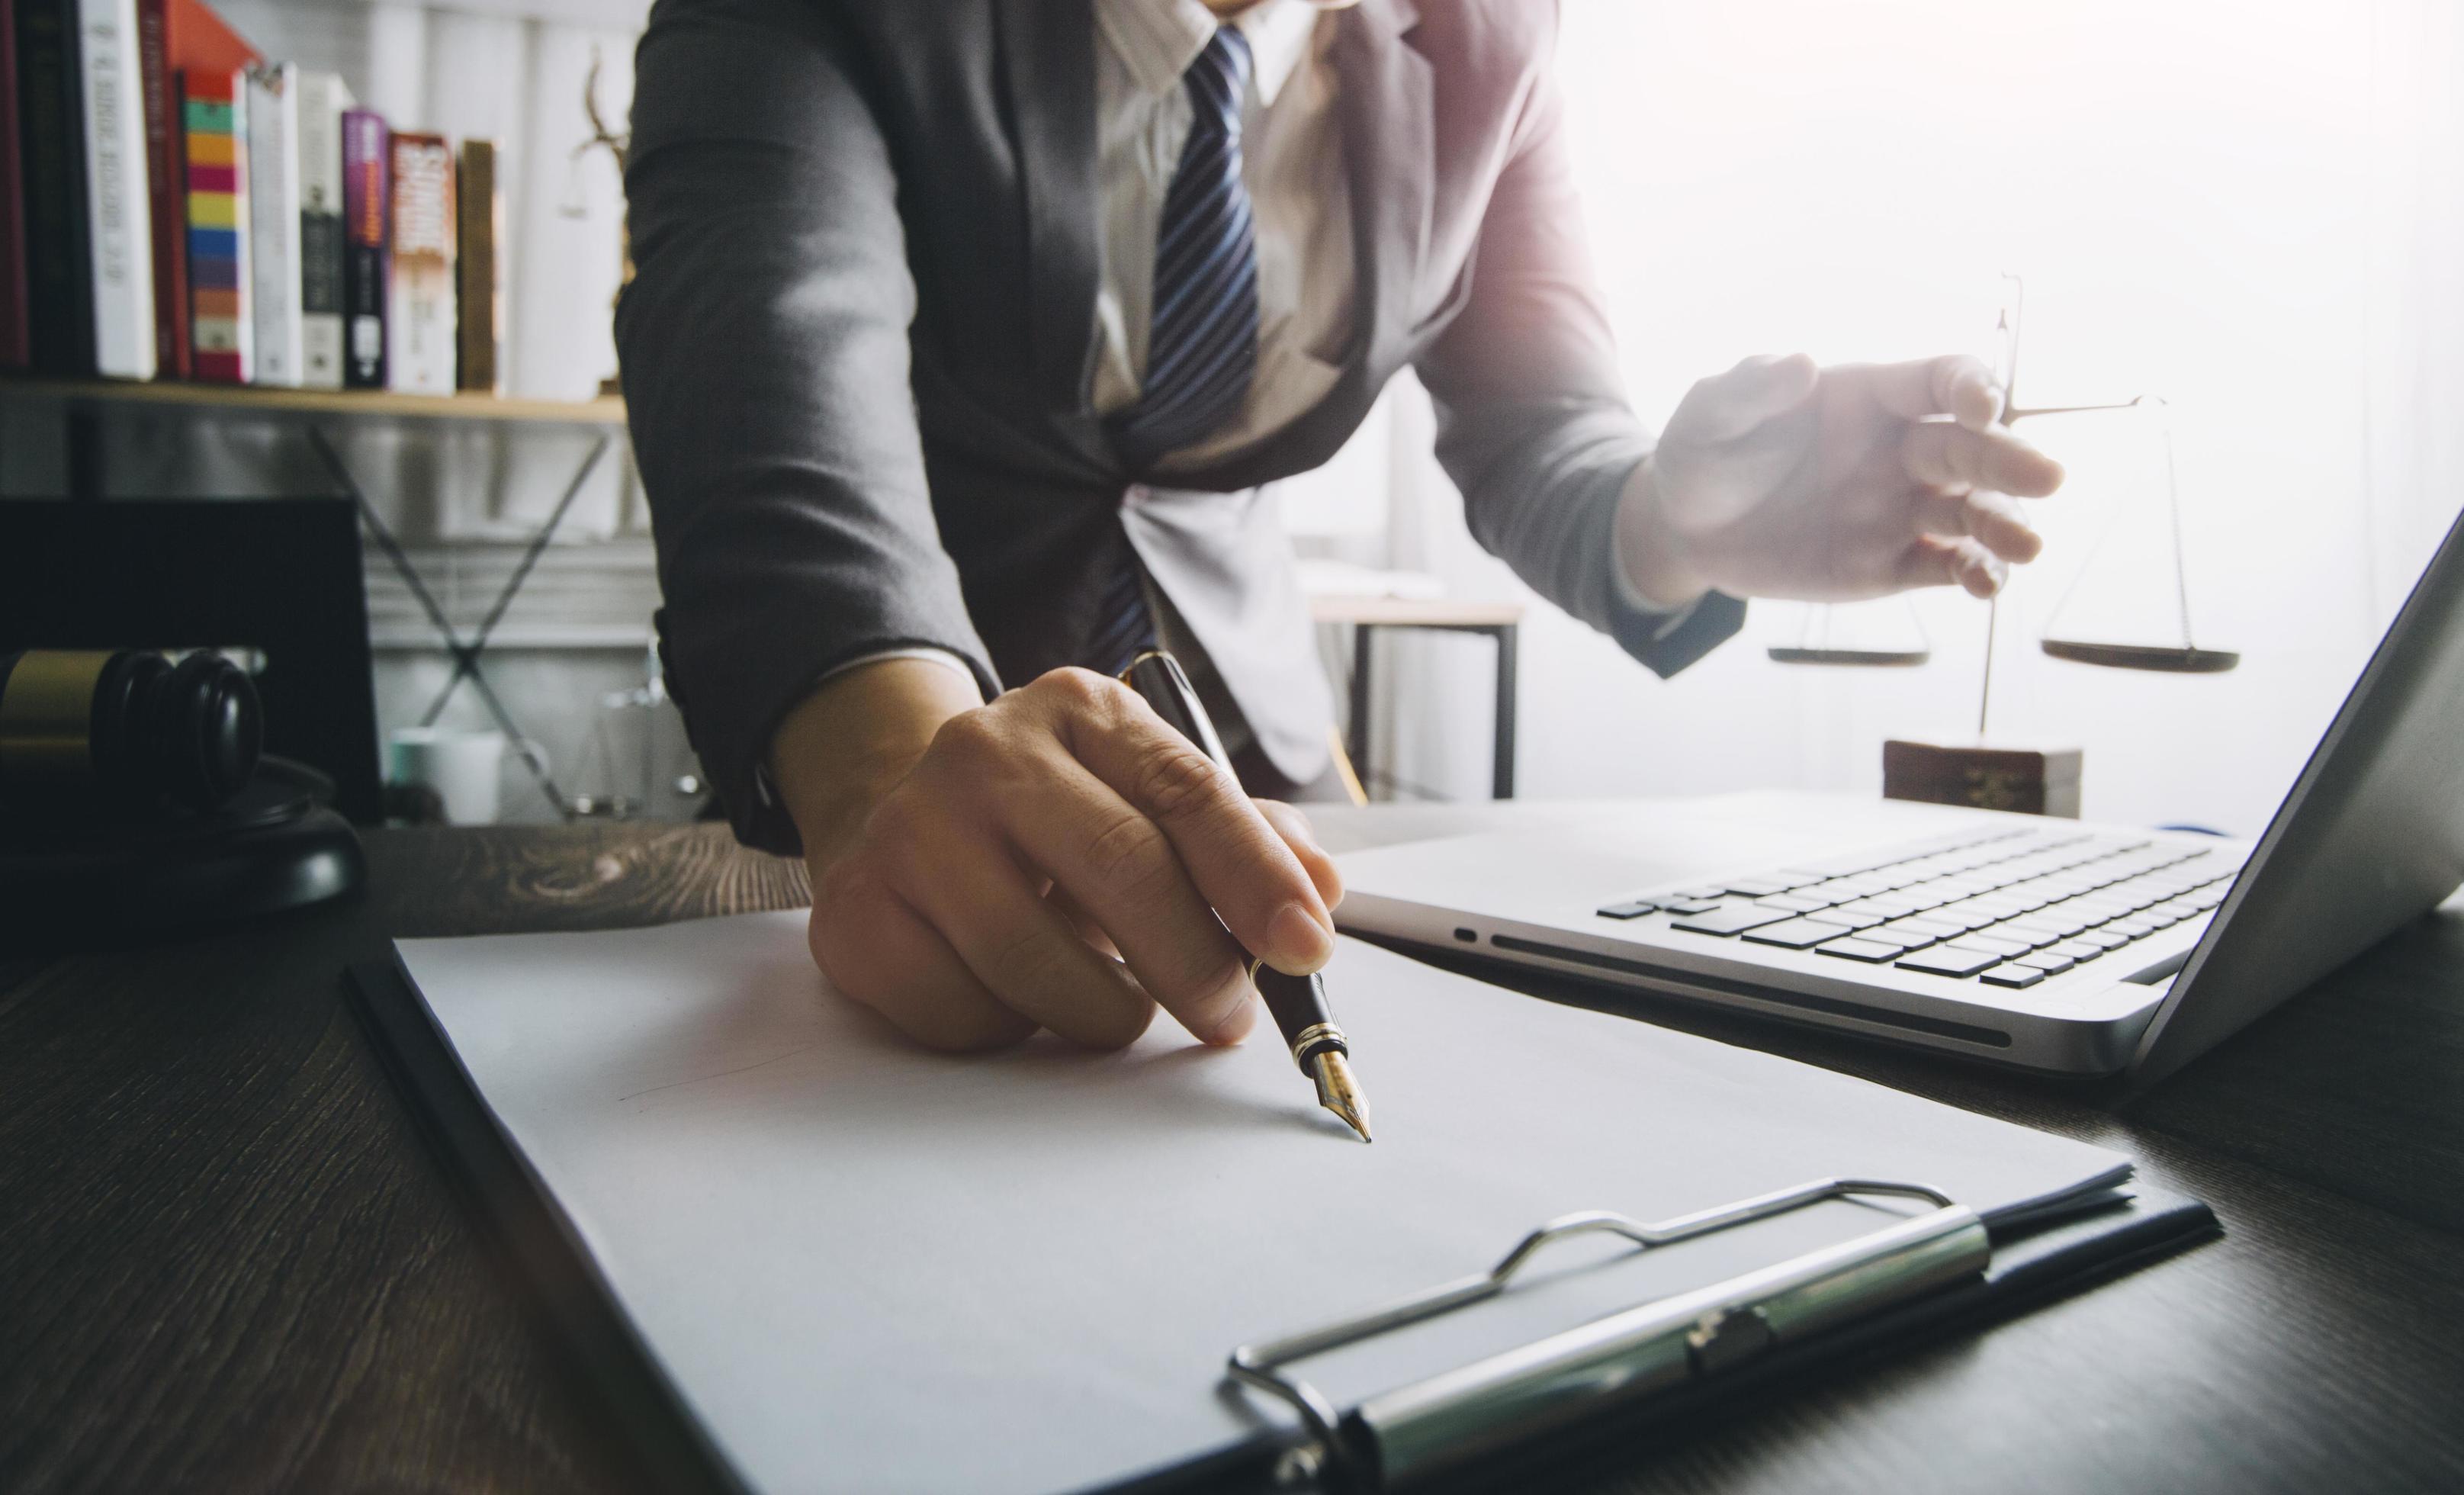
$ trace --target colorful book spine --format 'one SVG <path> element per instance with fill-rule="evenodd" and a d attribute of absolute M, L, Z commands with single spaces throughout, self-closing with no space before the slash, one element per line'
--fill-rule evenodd
<path fill-rule="evenodd" d="M 108 378 L 150 380 L 158 370 L 151 243 L 151 215 L 145 167 L 143 95 L 135 0 L 78 0 L 83 138 L 98 372 Z"/>
<path fill-rule="evenodd" d="M 298 78 L 299 268 L 302 346 L 302 384 L 311 388 L 343 388 L 345 238 L 341 120 L 355 101 L 339 75 L 303 70 Z"/>
<path fill-rule="evenodd" d="M 450 394 L 456 388 L 456 207 L 454 152 L 443 136 L 398 132 L 393 138 L 393 230 L 391 293 L 388 308 L 389 387 L 401 393 Z"/>
<path fill-rule="evenodd" d="M 251 306 L 247 160 L 245 148 L 247 95 L 244 71 L 185 74 L 182 79 L 187 187 L 187 242 L 192 310 L 193 364 L 196 378 L 218 383 L 249 384 L 253 374 L 253 320 Z"/>
<path fill-rule="evenodd" d="M 74 0 L 16 0 L 29 338 L 33 367 L 42 372 L 67 377 L 90 377 L 96 369 L 80 101 Z"/>
<path fill-rule="evenodd" d="M 22 369 L 32 363 L 25 255 L 24 181 L 21 167 L 14 0 L 0 0 L 0 368 Z"/>
<path fill-rule="evenodd" d="M 385 388 L 387 383 L 386 304 L 389 289 L 390 211 L 391 204 L 389 130 L 385 121 L 371 111 L 355 109 L 345 112 L 342 122 L 345 233 L 344 314 L 346 319 L 345 387 Z"/>
<path fill-rule="evenodd" d="M 263 58 L 202 0 L 137 0 L 148 156 L 148 184 L 152 209 L 158 361 L 165 377 L 193 377 L 192 299 L 188 275 L 185 126 L 181 113 L 181 77 L 187 73 L 218 74 L 258 64 Z"/>
<path fill-rule="evenodd" d="M 494 393 L 501 391 L 500 355 L 504 329 L 501 269 L 503 223 L 501 192 L 497 181 L 497 144 L 490 140 L 470 140 L 462 144 L 459 168 L 458 290 L 459 339 L 457 385 L 461 390 Z"/>
<path fill-rule="evenodd" d="M 302 385 L 304 358 L 302 319 L 298 144 L 299 69 L 288 63 L 252 69 L 247 72 L 246 146 L 252 312 L 254 327 L 254 384 L 294 388 Z"/>

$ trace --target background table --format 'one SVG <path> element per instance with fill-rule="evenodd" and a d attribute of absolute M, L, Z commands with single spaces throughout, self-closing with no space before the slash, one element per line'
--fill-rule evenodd
<path fill-rule="evenodd" d="M 1494 643 L 1492 726 L 1492 799 L 1508 801 L 1514 797 L 1517 671 L 1519 658 L 1519 627 L 1526 609 L 1519 602 L 1322 594 L 1309 597 L 1312 622 L 1350 627 L 1353 643 L 1345 751 L 1364 781 L 1392 781 L 1373 767 L 1370 734 L 1375 634 L 1386 629 L 1453 632 L 1489 637 Z"/>
<path fill-rule="evenodd" d="M 613 927 L 802 903 L 801 868 L 733 846 L 722 827 L 586 826 L 372 834 L 372 893 L 359 904 L 184 947 L 63 958 L 0 955 L 0 1489 L 632 1490 L 643 1476 L 421 1141 L 341 993 L 340 968 L 399 935 Z M 1620 995 L 1614 1000 L 1658 1022 L 1779 1052 L 2135 1154 L 2152 1180 L 2207 1198 L 2226 1222 L 2225 1238 L 1977 1334 L 1892 1352 L 1764 1404 L 1619 1445 L 1573 1483 L 1589 1491 L 2454 1489 L 2464 1483 L 2464 910 L 2413 925 L 2133 1106 L 2118 1110 L 2095 1092 Z M 1581 804 L 1321 810 L 1320 829 L 1337 849 L 1494 824 L 1502 815 L 1588 815 Z M 1518 977 L 1547 995 L 1601 1000 L 1592 989 Z"/>

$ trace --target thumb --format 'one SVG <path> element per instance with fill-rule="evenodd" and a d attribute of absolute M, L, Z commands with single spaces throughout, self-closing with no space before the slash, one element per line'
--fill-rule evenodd
<path fill-rule="evenodd" d="M 1742 437 L 1768 422 L 1797 407 L 1813 393 L 1819 371 L 1812 357 L 1801 353 L 1785 356 L 1760 355 L 1744 360 L 1727 372 L 1696 383 L 1669 420 L 1671 430 L 1687 440 L 1717 445 Z"/>

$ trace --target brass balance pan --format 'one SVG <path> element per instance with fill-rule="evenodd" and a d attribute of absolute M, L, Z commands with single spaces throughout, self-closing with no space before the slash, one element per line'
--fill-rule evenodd
<path fill-rule="evenodd" d="M 1788 665 L 1881 668 L 1909 668 L 1926 664 L 1930 650 L 1879 650 L 1781 647 L 1767 649 L 1768 657 L 1773 662 Z"/>
<path fill-rule="evenodd" d="M 2052 657 L 2097 667 L 2135 671 L 2192 674 L 2225 673 L 2237 668 L 2241 656 L 2236 652 L 2185 647 L 2130 645 L 2066 641 L 2048 638 L 2040 642 L 2041 650 Z"/>

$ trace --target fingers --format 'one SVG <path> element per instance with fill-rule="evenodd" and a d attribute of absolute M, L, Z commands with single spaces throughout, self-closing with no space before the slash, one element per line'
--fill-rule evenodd
<path fill-rule="evenodd" d="M 1331 911 L 1340 906 L 1344 893 L 1341 878 L 1331 856 L 1315 840 L 1313 828 L 1305 813 L 1295 806 L 1279 801 L 1255 800 L 1254 804 L 1282 836 L 1309 874 L 1326 907 Z"/>
<path fill-rule="evenodd" d="M 1067 1039 L 1093 1048 L 1118 1048 L 1135 1041 L 1149 1025 L 1155 1006 L 1127 969 L 1091 948 L 1064 912 L 1049 904 L 1017 865 L 999 855 L 937 859 L 912 896 L 982 987 L 1009 1010 Z"/>
<path fill-rule="evenodd" d="M 1983 432 L 2001 417 L 2004 394 L 1984 363 L 1969 355 L 1947 355 L 1937 358 L 1864 367 L 1860 374 L 1881 407 L 1904 420 L 1919 421 L 1933 416 L 1949 415 L 1959 428 Z"/>
<path fill-rule="evenodd" d="M 1981 489 L 2026 497 L 2044 497 L 2057 491 L 2066 474 L 2060 464 L 2000 427 L 1979 431 L 1937 420 L 1911 425 L 1902 442 L 1902 464 L 1912 480 L 1930 487 L 1956 490 Z"/>
<path fill-rule="evenodd" d="M 1045 894 L 1046 901 L 1066 917 L 1091 947 L 1111 958 L 1121 959 L 1120 952 L 1110 936 L 1065 888 L 1055 884 L 1046 889 Z"/>
<path fill-rule="evenodd" d="M 1813 360 L 1802 353 L 1784 357 L 1762 355 L 1745 359 L 1729 371 L 1696 383 L 1671 416 L 1668 428 L 1683 439 L 1712 446 L 1740 438 L 1770 421 L 1801 406 L 1815 391 L 1818 370 Z"/>
<path fill-rule="evenodd" d="M 1210 1043 L 1236 1043 L 1251 1026 L 1252 991 L 1242 952 L 1200 892 L 1163 829 L 1075 759 L 1057 758 L 1041 794 L 1002 797 L 997 814 L 1020 856 L 1055 880 L 1055 889 L 1109 936 L 1148 994 L 1196 1037 Z"/>
<path fill-rule="evenodd" d="M 1956 584 L 1981 600 L 1996 595 L 2008 577 L 2007 565 L 1973 538 L 1950 539 L 1922 535 L 1902 555 L 1895 572 L 1898 585 L 1903 588 Z"/>
<path fill-rule="evenodd" d="M 1006 1046 L 1022 1041 L 1035 1030 L 1035 1021 L 1001 1003 L 919 913 L 881 885 L 844 876 L 820 878 L 807 938 L 816 963 L 839 992 L 879 1012 L 916 1042 L 944 1051 L 968 1052 Z"/>
<path fill-rule="evenodd" d="M 2015 502 L 2004 495 L 1982 491 L 1969 493 L 1931 493 L 1921 495 L 1916 502 L 1917 527 L 1924 534 L 1946 538 L 1972 537 L 1982 541 L 1991 552 L 2004 561 L 2026 564 L 2042 552 L 2043 539 L 2022 517 Z"/>
<path fill-rule="evenodd" d="M 1065 745 L 1091 773 L 1162 831 L 1199 893 L 1243 947 L 1287 974 L 1306 975 L 1320 968 L 1332 954 L 1332 919 L 1309 871 L 1231 775 L 1170 727 L 1127 688 L 1082 671 L 1066 671 L 1072 677 L 1059 724 Z M 1107 920 L 1107 927 L 1120 939 L 1124 932 Z"/>
<path fill-rule="evenodd" d="M 814 862 L 813 948 L 816 961 L 840 988 L 932 1046 L 963 1050 L 1014 1042 L 1040 1025 L 1089 1046 L 1117 1047 L 1139 1037 L 1159 1002 L 1202 1041 L 1236 1043 L 1256 1021 L 1244 948 L 1295 975 L 1318 969 L 1333 951 L 1330 902 L 1342 896 L 1339 876 L 1297 812 L 1250 801 L 1230 776 L 1119 683 L 1068 670 L 942 722 L 918 763 L 875 805 L 848 846 Z"/>

